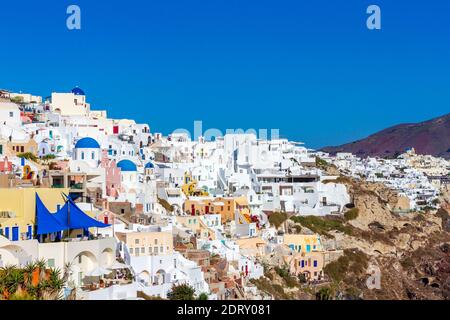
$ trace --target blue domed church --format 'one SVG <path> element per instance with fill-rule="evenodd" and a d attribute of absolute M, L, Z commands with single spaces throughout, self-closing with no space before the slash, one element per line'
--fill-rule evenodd
<path fill-rule="evenodd" d="M 86 162 L 92 167 L 97 167 L 100 161 L 101 153 L 101 149 L 99 143 L 94 139 L 90 137 L 82 138 L 76 142 L 73 153 L 73 160 L 78 160 Z"/>

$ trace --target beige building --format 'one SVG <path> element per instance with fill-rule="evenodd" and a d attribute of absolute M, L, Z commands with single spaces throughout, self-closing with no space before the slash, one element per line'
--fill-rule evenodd
<path fill-rule="evenodd" d="M 8 150 L 11 155 L 16 155 L 19 153 L 32 153 L 36 155 L 38 151 L 38 146 L 37 142 L 33 139 L 28 139 L 23 141 L 15 140 L 10 141 L 6 142 Z"/>
<path fill-rule="evenodd" d="M 236 239 L 235 242 L 239 245 L 240 251 L 243 255 L 255 257 L 264 257 L 266 254 L 266 248 L 267 244 L 266 241 L 261 238 L 257 237 L 252 237 L 254 238 L 246 238 Z"/>
<path fill-rule="evenodd" d="M 87 115 L 90 110 L 90 104 L 86 103 L 86 98 L 84 92 L 76 90 L 76 88 L 70 93 L 52 93 L 51 98 L 51 104 L 53 112 L 58 112 L 62 115 Z"/>
<path fill-rule="evenodd" d="M 302 252 L 298 253 L 292 257 L 290 261 L 289 266 L 290 273 L 295 275 L 304 274 L 306 280 L 310 281 L 315 280 L 322 280 L 323 276 L 324 258 L 324 253 L 319 251 L 315 252 Z"/>
<path fill-rule="evenodd" d="M 126 244 L 129 249 L 130 255 L 134 256 L 147 255 L 169 255 L 173 253 L 173 237 L 171 232 L 116 232 L 116 235 L 119 240 L 120 241 Z"/>
<path fill-rule="evenodd" d="M 221 215 L 221 222 L 224 224 L 229 221 L 233 221 L 235 217 L 235 212 L 237 211 L 245 217 L 249 218 L 250 212 L 248 201 L 244 195 L 240 197 L 220 197 L 216 198 L 208 197 L 192 197 L 186 200 L 184 204 L 184 211 L 189 213 L 192 215 L 219 214 Z"/>

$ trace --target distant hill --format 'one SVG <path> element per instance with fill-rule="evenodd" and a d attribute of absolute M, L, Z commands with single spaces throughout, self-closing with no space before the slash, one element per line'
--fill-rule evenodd
<path fill-rule="evenodd" d="M 450 159 L 450 113 L 424 122 L 416 123 L 401 124 L 385 129 L 360 140 L 338 146 L 331 146 L 322 148 L 321 150 L 332 154 L 339 152 L 350 152 L 360 157 L 375 156 L 385 157 L 386 156 L 392 156 L 402 153 L 408 148 L 414 147 L 417 154 L 427 154 Z"/>

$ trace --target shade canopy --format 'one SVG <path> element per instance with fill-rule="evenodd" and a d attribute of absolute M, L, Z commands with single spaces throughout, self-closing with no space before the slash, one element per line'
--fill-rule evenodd
<path fill-rule="evenodd" d="M 81 210 L 73 201 L 70 197 L 65 196 L 67 200 L 65 204 L 54 216 L 60 223 L 68 225 L 70 229 L 84 229 L 92 227 L 104 228 L 110 226 L 109 224 L 105 224 L 95 219 L 90 217 Z"/>
<path fill-rule="evenodd" d="M 55 214 L 52 214 L 45 206 L 36 192 L 36 207 L 37 229 L 37 234 L 39 235 L 62 231 L 70 229 L 87 229 L 93 227 L 102 228 L 110 226 L 109 224 L 105 224 L 90 217 L 86 214 L 75 204 L 71 198 L 65 195 L 66 201 L 63 207 L 58 210 Z"/>
<path fill-rule="evenodd" d="M 36 194 L 36 208 L 37 230 L 37 235 L 45 234 L 62 231 L 68 229 L 67 225 L 63 224 L 52 214 L 49 211 L 45 206 L 37 193 Z"/>

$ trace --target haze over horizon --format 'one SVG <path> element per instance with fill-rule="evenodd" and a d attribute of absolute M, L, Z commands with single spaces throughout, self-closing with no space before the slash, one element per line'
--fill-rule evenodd
<path fill-rule="evenodd" d="M 382 9 L 382 30 L 373 32 L 366 28 L 366 8 L 372 2 L 355 0 L 343 1 L 319 0 L 312 3 L 299 3 L 293 0 L 269 1 L 206 0 L 128 1 L 126 8 L 117 0 L 95 2 L 84 0 L 54 2 L 47 0 L 37 3 L 28 0 L 17 3 L 5 3 L 0 14 L 0 29 L 5 30 L 0 47 L 1 70 L 0 88 L 48 96 L 52 92 L 67 92 L 77 85 L 84 89 L 93 109 L 107 109 L 110 117 L 131 119 L 149 124 L 153 131 L 167 134 L 180 127 L 193 131 L 194 121 L 203 120 L 203 128 L 234 129 L 279 129 L 282 137 L 305 143 L 307 147 L 315 148 L 345 143 L 360 139 L 393 125 L 425 121 L 448 113 L 450 109 L 450 29 L 448 25 L 450 1 L 438 0 L 425 6 L 407 1 L 375 1 Z M 70 32 L 66 27 L 66 7 L 71 4 L 80 5 L 82 15 L 82 30 Z M 16 17 L 11 12 L 21 12 Z"/>

